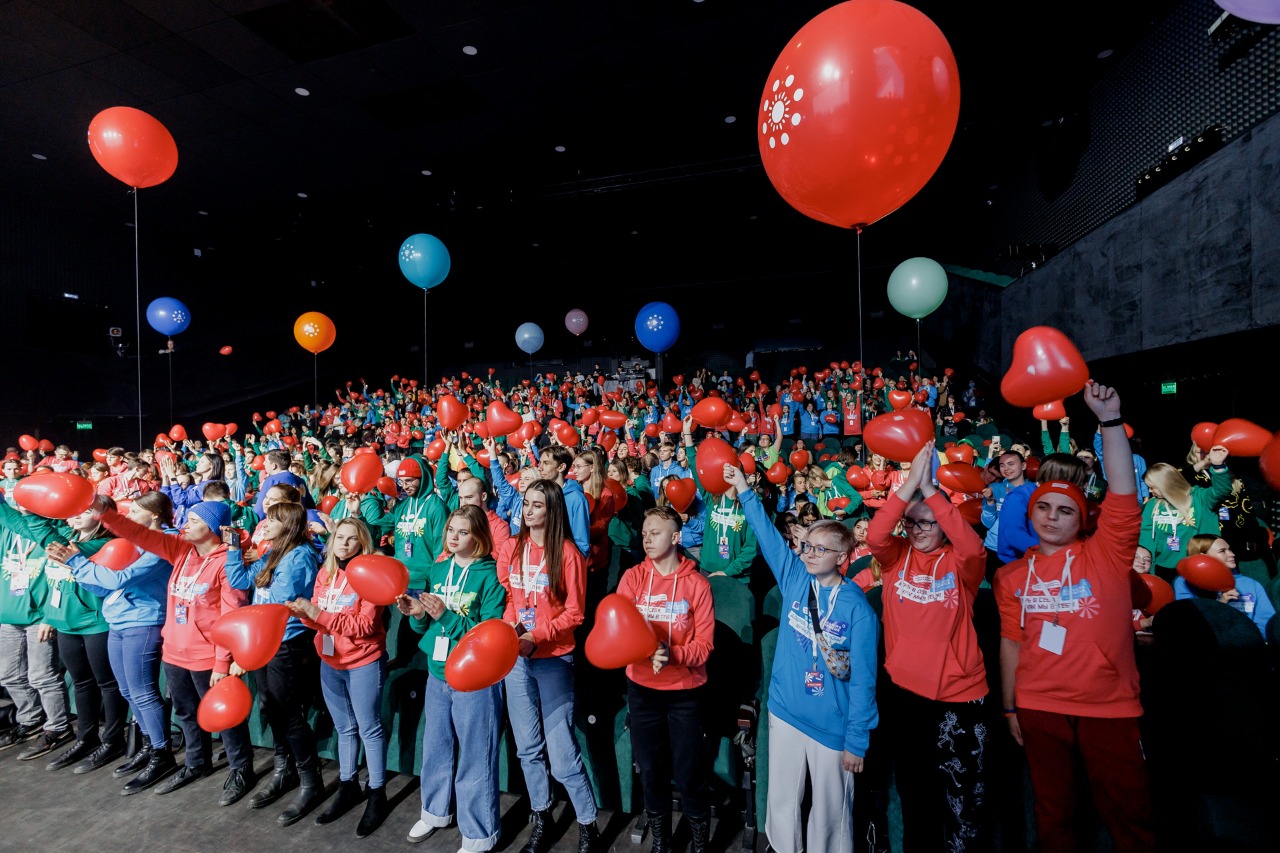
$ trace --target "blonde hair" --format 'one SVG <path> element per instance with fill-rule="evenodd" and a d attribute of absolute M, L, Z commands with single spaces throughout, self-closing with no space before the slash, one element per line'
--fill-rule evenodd
<path fill-rule="evenodd" d="M 1187 556 L 1194 556 L 1207 553 L 1212 547 L 1215 542 L 1222 537 L 1212 534 L 1197 534 L 1189 540 L 1186 552 Z"/>
<path fill-rule="evenodd" d="M 338 567 L 338 559 L 333 549 L 333 544 L 337 537 L 338 532 L 345 526 L 355 528 L 360 548 L 360 555 L 372 554 L 375 550 L 371 533 L 367 525 L 362 519 L 349 517 L 343 519 L 336 523 L 327 548 L 322 568 L 328 571 L 327 579 L 329 584 L 333 583 Z"/>
<path fill-rule="evenodd" d="M 1143 479 L 1150 486 L 1158 489 L 1165 500 L 1172 505 L 1185 517 L 1190 518 L 1192 514 L 1191 487 L 1178 469 L 1168 463 L 1160 462 L 1149 467 Z"/>
<path fill-rule="evenodd" d="M 576 458 L 587 461 L 591 468 L 591 474 L 585 481 L 581 480 L 579 482 L 584 492 L 594 499 L 599 499 L 602 492 L 607 478 L 606 465 L 606 460 L 603 452 L 596 448 L 586 448 L 581 451 Z"/>

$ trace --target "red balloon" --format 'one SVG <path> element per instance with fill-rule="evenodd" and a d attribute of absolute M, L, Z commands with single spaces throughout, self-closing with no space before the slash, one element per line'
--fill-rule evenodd
<path fill-rule="evenodd" d="M 745 430 L 747 425 L 741 416 L 735 412 L 724 427 L 732 432 L 741 432 Z"/>
<path fill-rule="evenodd" d="M 890 414 L 886 413 L 871 419 L 864 428 L 863 438 L 869 450 L 895 462 L 910 462 L 925 443 L 934 437 L 933 424 L 928 414 L 919 410 L 910 410 Z"/>
<path fill-rule="evenodd" d="M 219 349 L 219 353 L 224 356 L 231 355 L 234 349 L 230 346 L 224 346 Z"/>
<path fill-rule="evenodd" d="M 107 458 L 107 452 L 105 449 L 99 448 L 93 451 L 93 457 L 95 461 L 105 463 Z"/>
<path fill-rule="evenodd" d="M 1172 585 L 1152 573 L 1140 573 L 1139 578 L 1147 587 L 1150 592 L 1150 602 L 1142 610 L 1149 615 L 1154 615 L 1166 605 L 1174 601 L 1175 595 Z"/>
<path fill-rule="evenodd" d="M 580 435 L 571 425 L 566 424 L 554 431 L 555 438 L 562 444 L 569 447 L 575 446 L 580 443 Z"/>
<path fill-rule="evenodd" d="M 615 410 L 604 410 L 599 412 L 600 423 L 604 426 L 611 429 L 622 429 L 626 424 L 627 420 L 626 415 L 619 411 Z"/>
<path fill-rule="evenodd" d="M 139 549 L 126 539 L 116 538 L 105 543 L 89 560 L 101 566 L 117 571 L 127 568 L 141 556 Z"/>
<path fill-rule="evenodd" d="M 395 558 L 379 554 L 360 555 L 350 561 L 345 570 L 346 577 L 352 589 L 363 599 L 377 605 L 390 605 L 408 588 L 409 578 L 408 570 L 402 562 Z"/>
<path fill-rule="evenodd" d="M 620 594 L 614 593 L 604 596 L 597 608 L 594 625 L 585 642 L 585 653 L 589 661 L 595 666 L 602 669 L 619 669 L 645 660 L 651 656 L 658 647 L 658 641 L 647 621 L 643 618 L 634 603 Z"/>
<path fill-rule="evenodd" d="M 964 421 L 966 416 L 965 412 L 961 411 L 955 411 L 952 416 L 953 422 L 958 424 Z"/>
<path fill-rule="evenodd" d="M 1210 450 L 1214 445 L 1214 437 L 1218 428 L 1218 424 L 1211 422 L 1200 422 L 1193 427 L 1191 433 L 1191 438 L 1198 448 L 1206 452 Z"/>
<path fill-rule="evenodd" d="M 940 30 L 928 17 L 910 6 L 891 0 L 853 0 L 830 7 L 803 26 L 784 47 L 766 81 L 757 122 L 759 147 L 767 175 L 785 201 L 809 217 L 844 228 L 869 225 L 899 208 L 925 185 L 941 163 L 955 133 L 960 105 L 959 75 L 951 48 Z"/>
<path fill-rule="evenodd" d="M 1001 381 L 1001 394 L 1010 405 L 1027 408 L 1064 399 L 1080 391 L 1087 383 L 1089 376 L 1088 367 L 1075 345 L 1061 332 L 1049 326 L 1036 326 L 1025 331 L 1015 340 L 1012 364 Z"/>
<path fill-rule="evenodd" d="M 181 442 L 188 439 L 188 434 L 184 427 L 180 424 L 176 424 L 169 429 L 168 438 L 175 442 Z"/>
<path fill-rule="evenodd" d="M 846 481 L 858 491 L 864 491 L 870 489 L 872 484 L 869 476 L 864 469 L 856 465 L 851 465 L 846 473 Z"/>
<path fill-rule="evenodd" d="M 523 426 L 523 421 L 520 415 L 511 411 L 506 404 L 500 401 L 496 401 L 489 404 L 486 410 L 486 419 L 483 423 L 487 428 L 489 436 L 495 437 L 507 436 L 519 430 Z"/>
<path fill-rule="evenodd" d="M 672 377 L 673 384 L 678 387 L 684 385 L 684 378 L 685 378 L 683 374 L 677 374 Z"/>
<path fill-rule="evenodd" d="M 983 499 L 979 497 L 975 497 L 966 500 L 957 506 L 961 515 L 968 524 L 975 525 L 981 523 L 981 517 L 983 509 Z"/>
<path fill-rule="evenodd" d="M 750 475 L 756 473 L 757 469 L 756 459 L 752 453 L 748 451 L 743 451 L 738 458 L 742 468 L 745 474 Z"/>
<path fill-rule="evenodd" d="M 483 621 L 465 633 L 447 657 L 445 671 L 446 682 L 454 689 L 463 692 L 472 692 L 485 689 L 499 683 L 513 668 L 519 655 L 519 641 L 514 628 L 503 620 L 495 618 Z"/>
<path fill-rule="evenodd" d="M 19 439 L 19 446 L 25 451 L 35 451 L 39 446 L 39 440 L 32 436 L 24 434 Z"/>
<path fill-rule="evenodd" d="M 705 439 L 698 446 L 696 456 L 696 468 L 699 482 L 706 491 L 714 495 L 721 495 L 729 491 L 731 487 L 723 478 L 725 464 L 737 467 L 740 460 L 731 445 L 719 438 L 713 436 Z"/>
<path fill-rule="evenodd" d="M 891 390 L 888 395 L 890 404 L 893 410 L 898 411 L 904 409 L 911 403 L 912 395 L 909 391 L 895 390 Z"/>
<path fill-rule="evenodd" d="M 966 443 L 952 446 L 946 449 L 945 454 L 950 463 L 962 463 L 971 467 L 975 457 L 974 447 Z"/>
<path fill-rule="evenodd" d="M 796 450 L 790 454 L 789 460 L 792 467 L 798 470 L 805 468 L 809 465 L 812 459 L 812 455 L 807 450 Z"/>
<path fill-rule="evenodd" d="M 202 425 L 202 432 L 208 441 L 213 442 L 222 438 L 226 433 L 225 425 L 209 422 Z"/>
<path fill-rule="evenodd" d="M 1202 590 L 1218 592 L 1224 592 L 1235 588 L 1236 584 L 1234 576 L 1225 564 L 1206 553 L 1182 558 L 1177 565 L 1178 574 L 1183 577 L 1188 584 Z"/>
<path fill-rule="evenodd" d="M 595 424 L 599 418 L 599 414 L 595 409 L 589 408 L 581 410 L 580 419 L 582 424 L 589 426 Z"/>
<path fill-rule="evenodd" d="M 216 644 L 230 650 L 234 660 L 243 669 L 251 671 L 262 668 L 275 656 L 283 639 L 289 612 L 283 604 L 261 604 L 248 606 L 223 614 L 214 623 L 210 635 Z"/>
<path fill-rule="evenodd" d="M 468 418 L 468 409 L 457 398 L 450 394 L 446 394 L 439 398 L 437 415 L 441 426 L 447 430 L 454 430 L 461 426 Z"/>
<path fill-rule="evenodd" d="M 383 464 L 375 454 L 361 454 L 353 457 L 342 464 L 339 474 L 340 481 L 345 489 L 352 494 L 361 495 L 376 487 L 379 477 L 384 475 Z"/>
<path fill-rule="evenodd" d="M 335 495 L 326 495 L 319 501 L 319 512 L 330 515 L 340 499 Z"/>
<path fill-rule="evenodd" d="M 1034 456 L 1028 456 L 1025 461 L 1025 477 L 1028 482 L 1034 482 L 1038 476 L 1040 465 L 1040 459 Z"/>
<path fill-rule="evenodd" d="M 265 464 L 263 457 L 261 455 L 255 456 L 250 466 L 255 470 L 260 471 L 264 470 Z M 159 457 L 159 451 L 155 456 Z"/>
<path fill-rule="evenodd" d="M 768 469 L 765 476 L 768 481 L 776 485 L 780 485 L 788 481 L 791 475 L 791 469 L 783 462 L 779 461 Z"/>
<path fill-rule="evenodd" d="M 263 425 L 263 433 L 266 435 L 272 435 L 279 434 L 283 428 L 281 421 L 277 418 L 272 418 Z"/>
<path fill-rule="evenodd" d="M 936 478 L 939 484 L 951 490 L 968 494 L 981 493 L 987 486 L 978 469 L 969 464 L 961 463 L 949 463 L 938 467 L 936 474 Z"/>
<path fill-rule="evenodd" d="M 599 444 L 607 453 L 612 452 L 618 441 L 616 432 L 604 432 L 599 438 Z"/>
<path fill-rule="evenodd" d="M 131 187 L 146 188 L 158 185 L 172 176 L 177 167 L 178 155 L 175 141 L 164 125 L 148 113 L 129 107 L 112 107 L 98 113 L 92 120 L 88 129 L 88 143 L 94 158 L 107 173 Z"/>
<path fill-rule="evenodd" d="M 380 493 L 389 498 L 394 498 L 398 496 L 398 488 L 394 478 L 387 476 L 382 476 L 377 480 L 376 487 Z"/>
<path fill-rule="evenodd" d="M 827 504 L 828 508 L 834 511 L 837 510 L 843 510 L 847 508 L 851 500 L 849 497 L 839 497 L 828 500 Z"/>
<path fill-rule="evenodd" d="M 425 457 L 432 461 L 438 461 L 444 453 L 446 445 L 442 437 L 438 437 L 431 441 L 427 446 L 424 452 Z"/>
<path fill-rule="evenodd" d="M 615 512 L 619 511 L 627 504 L 628 496 L 625 486 L 619 481 L 613 478 L 608 478 L 605 482 L 605 486 L 613 496 L 615 509 Z"/>
<path fill-rule="evenodd" d="M 252 709 L 252 696 L 248 688 L 240 678 L 228 676 L 222 679 L 205 693 L 198 706 L 197 721 L 202 730 L 212 733 L 233 729 L 248 718 Z"/>
<path fill-rule="evenodd" d="M 1240 418 L 1229 418 L 1221 423 L 1215 432 L 1213 443 L 1225 447 L 1232 455 L 1242 457 L 1258 457 L 1273 436 L 1269 431 L 1248 420 Z"/>
<path fill-rule="evenodd" d="M 225 436 L 229 438 L 235 435 L 238 430 L 238 425 L 233 422 L 224 425 L 225 432 Z"/>
<path fill-rule="evenodd" d="M 668 482 L 664 487 L 665 496 L 676 511 L 682 513 L 686 512 L 696 496 L 697 486 L 691 478 L 680 478 Z"/>
<path fill-rule="evenodd" d="M 877 377 L 874 381 L 872 385 L 873 390 L 882 390 L 885 386 L 885 382 L 883 378 Z"/>
<path fill-rule="evenodd" d="M 666 413 L 661 422 L 661 431 L 670 434 L 676 434 L 682 432 L 683 429 L 681 420 L 671 413 Z"/>
<path fill-rule="evenodd" d="M 92 505 L 96 492 L 89 480 L 69 473 L 51 472 L 45 476 L 24 478 L 13 487 L 13 496 L 18 505 L 39 516 L 54 519 L 65 519 L 81 514 Z"/>
<path fill-rule="evenodd" d="M 712 429 L 719 429 L 725 427 L 732 416 L 732 409 L 721 399 L 713 397 L 708 397 L 701 400 L 693 407 L 691 414 L 695 422 Z"/>
<path fill-rule="evenodd" d="M 1259 457 L 1259 467 L 1265 481 L 1274 489 L 1280 491 L 1280 434 L 1277 434 L 1267 443 Z"/>
<path fill-rule="evenodd" d="M 655 438 L 658 437 L 661 431 L 659 424 L 655 423 L 650 423 L 645 426 L 644 431 L 645 435 L 651 438 Z"/>
<path fill-rule="evenodd" d="M 1032 414 L 1034 418 L 1042 420 L 1058 420 L 1065 417 L 1065 408 L 1063 400 L 1056 400 L 1038 405 L 1033 408 Z"/>

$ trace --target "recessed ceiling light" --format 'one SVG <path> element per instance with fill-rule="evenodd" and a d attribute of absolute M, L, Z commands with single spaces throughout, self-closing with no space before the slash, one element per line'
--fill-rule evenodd
<path fill-rule="evenodd" d="M 1104 49 L 1097 54 L 1097 57 L 1099 60 L 1106 59 L 1112 56 L 1114 52 L 1112 49 Z"/>
<path fill-rule="evenodd" d="M 749 216 L 749 220 L 752 221 L 756 221 L 758 220 L 758 216 L 753 214 Z"/>
<path fill-rule="evenodd" d="M 736 122 L 736 116 L 729 115 L 724 118 L 724 122 L 727 124 L 731 124 Z"/>
<path fill-rule="evenodd" d="M 306 97 L 310 95 L 310 93 L 308 89 L 301 87 L 296 87 L 294 91 L 298 96 Z"/>
<path fill-rule="evenodd" d="M 466 55 L 470 56 L 474 56 L 478 54 L 478 48 L 471 45 L 467 45 L 462 48 L 462 52 Z"/>
<path fill-rule="evenodd" d="M 307 193 L 302 192 L 298 192 L 297 195 L 298 198 L 304 199 L 308 198 L 308 197 Z"/>
<path fill-rule="evenodd" d="M 203 210 L 198 210 L 197 213 L 202 216 L 206 216 L 208 215 L 207 211 Z"/>
<path fill-rule="evenodd" d="M 425 176 L 432 176 L 433 172 L 431 170 L 423 169 L 425 170 L 421 170 L 421 174 Z"/>
<path fill-rule="evenodd" d="M 563 153 L 566 151 L 566 147 L 562 145 L 558 145 L 553 149 L 558 153 Z"/>
<path fill-rule="evenodd" d="M 537 242 L 533 242 L 531 245 L 536 248 L 540 246 L 540 243 Z"/>
<path fill-rule="evenodd" d="M 635 236 L 639 234 L 638 230 L 633 230 L 629 233 L 633 236 Z"/>
<path fill-rule="evenodd" d="M 33 153 L 32 156 L 33 158 L 42 161 L 48 160 L 47 159 L 46 155 L 41 154 L 37 153 Z"/>

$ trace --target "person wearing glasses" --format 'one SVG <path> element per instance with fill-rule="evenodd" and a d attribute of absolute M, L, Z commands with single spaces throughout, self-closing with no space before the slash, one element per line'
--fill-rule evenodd
<path fill-rule="evenodd" d="M 854 844 L 853 805 L 855 774 L 862 772 L 872 730 L 879 722 L 875 691 L 877 660 L 878 622 L 861 589 L 844 577 L 852 546 L 852 531 L 832 518 L 811 525 L 797 555 L 769 518 L 741 469 L 725 464 L 723 477 L 736 492 L 746 519 L 782 593 L 784 619 L 780 630 L 793 636 L 795 641 L 780 636 L 769 684 L 769 762 L 766 831 L 772 851 L 794 853 L 803 849 L 851 853 Z M 807 819 L 802 810 L 807 775 L 812 793 Z"/>
<path fill-rule="evenodd" d="M 903 816 L 905 849 L 983 849 L 986 834 L 984 764 L 989 718 L 986 669 L 973 622 L 973 602 L 985 575 L 986 553 L 981 539 L 934 483 L 930 472 L 936 445 L 930 440 L 919 450 L 902 485 L 873 517 L 866 537 L 872 554 L 882 567 L 885 668 L 891 684 L 881 695 L 893 727 L 885 742 L 891 745 Z M 906 535 L 893 535 L 899 521 Z"/>

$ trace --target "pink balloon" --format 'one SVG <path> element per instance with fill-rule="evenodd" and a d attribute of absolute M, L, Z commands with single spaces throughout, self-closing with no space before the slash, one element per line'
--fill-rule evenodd
<path fill-rule="evenodd" d="M 565 321 L 566 328 L 574 335 L 580 335 L 588 328 L 588 317 L 586 313 L 580 309 L 575 308 L 571 310 L 566 314 Z"/>
<path fill-rule="evenodd" d="M 1256 23 L 1271 24 L 1280 24 L 1280 0 L 1215 0 L 1218 6 L 1240 19 Z"/>

